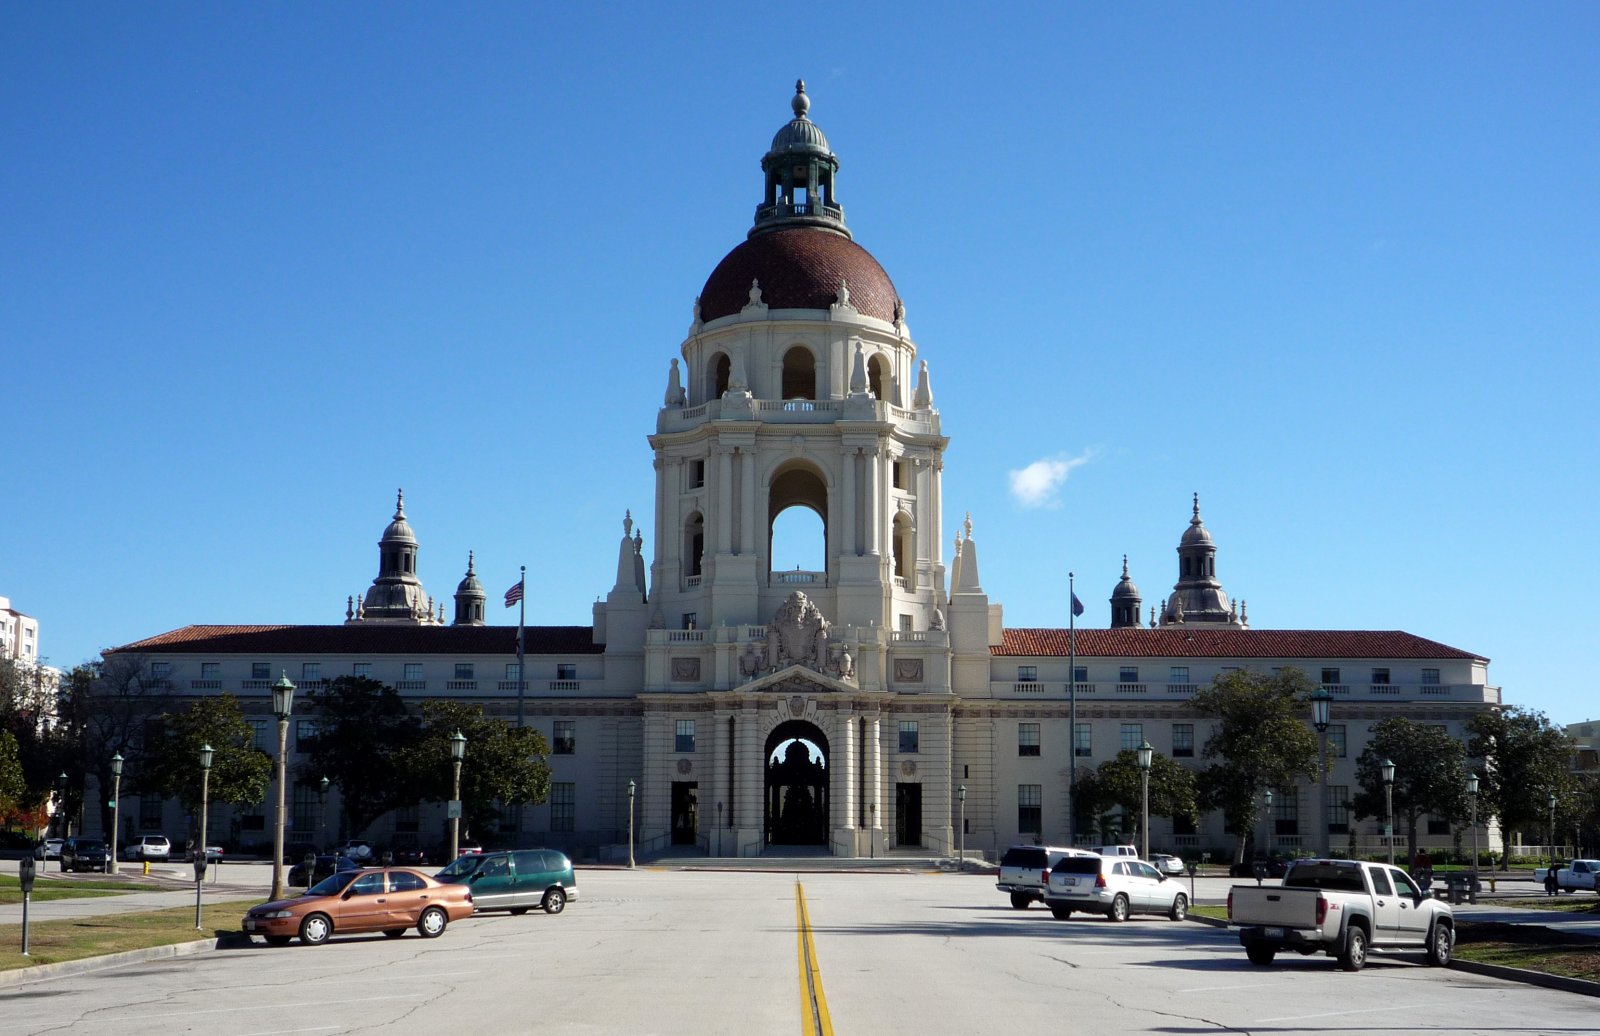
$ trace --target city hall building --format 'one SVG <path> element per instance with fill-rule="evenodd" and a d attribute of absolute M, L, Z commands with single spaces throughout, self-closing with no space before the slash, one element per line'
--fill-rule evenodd
<path fill-rule="evenodd" d="M 1176 577 L 1171 592 L 1146 604 L 1127 569 L 1109 590 L 1111 629 L 1008 628 L 982 582 L 981 529 L 969 517 L 947 530 L 941 491 L 946 445 L 927 363 L 918 356 L 894 282 L 848 230 L 836 180 L 839 164 L 797 84 L 792 113 L 767 150 L 753 227 L 706 278 L 648 438 L 655 474 L 652 521 L 621 515 L 613 581 L 587 627 L 528 627 L 519 668 L 516 627 L 486 625 L 486 595 L 469 558 L 449 618 L 419 579 L 419 542 L 400 498 L 379 543 L 378 575 L 362 598 L 348 600 L 342 622 L 316 626 L 189 626 L 124 646 L 175 698 L 228 692 L 239 697 L 266 751 L 276 750 L 269 686 L 284 672 L 304 691 L 342 675 L 372 676 L 414 701 L 443 696 L 480 703 L 490 715 L 534 725 L 550 739 L 553 786 L 549 802 L 506 811 L 501 830 L 473 832 L 487 844 L 562 846 L 580 858 L 613 857 L 626 842 L 631 781 L 640 854 L 679 849 L 737 857 L 802 845 L 841 856 L 1001 849 L 1014 842 L 1065 838 L 1069 779 L 1147 741 L 1159 752 L 1196 768 L 1213 724 L 1189 707 L 1193 693 L 1227 670 L 1299 667 L 1333 695 L 1328 826 L 1332 847 L 1381 845 L 1381 827 L 1348 815 L 1356 758 L 1376 721 L 1402 715 L 1462 735 L 1469 717 L 1500 702 L 1483 657 L 1401 631 L 1257 630 L 1218 579 L 1217 547 L 1186 487 L 1175 488 Z M 791 507 L 810 510 L 822 521 L 826 566 L 813 572 L 772 568 L 773 523 Z M 1319 784 L 1306 783 L 1274 794 L 1269 838 L 1281 849 L 1321 845 Z M 362 835 L 391 846 L 444 840 L 443 802 L 387 815 Z M 1152 818 L 1151 847 L 1205 850 L 1232 844 L 1217 814 L 1193 823 Z M 218 807 L 210 828 L 241 842 L 270 840 L 271 804 L 250 811 Z M 316 837 L 320 817 L 315 775 L 290 789 L 290 839 Z M 176 803 L 125 803 L 129 832 L 181 826 Z M 290 724 L 290 774 L 297 740 L 317 735 L 309 709 Z M 1428 844 L 1451 844 L 1448 826 L 1424 825 Z M 596 558 L 600 586 L 611 560 Z"/>

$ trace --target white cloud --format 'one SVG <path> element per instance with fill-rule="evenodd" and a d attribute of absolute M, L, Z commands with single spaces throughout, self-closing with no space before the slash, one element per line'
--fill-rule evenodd
<path fill-rule="evenodd" d="M 1077 457 L 1059 457 L 1039 459 L 1018 470 L 1009 471 L 1010 488 L 1013 498 L 1022 506 L 1031 508 L 1059 506 L 1058 492 L 1071 471 L 1089 462 L 1093 455 L 1093 450 L 1086 450 Z"/>

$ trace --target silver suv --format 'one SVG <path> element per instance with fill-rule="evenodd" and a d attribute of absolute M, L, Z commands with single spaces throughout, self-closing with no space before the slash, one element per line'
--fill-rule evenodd
<path fill-rule="evenodd" d="M 1180 882 L 1173 881 L 1142 860 L 1097 856 L 1065 858 L 1056 863 L 1049 874 L 1043 900 L 1056 919 L 1065 920 L 1078 911 L 1102 914 L 1116 922 L 1126 921 L 1134 913 L 1163 914 L 1178 922 L 1187 916 L 1189 899 Z"/>
<path fill-rule="evenodd" d="M 123 848 L 124 857 L 129 860 L 166 861 L 170 858 L 171 846 L 167 837 L 163 835 L 146 835 L 134 837 Z"/>
<path fill-rule="evenodd" d="M 1049 872 L 1064 857 L 1089 855 L 1080 850 L 1050 846 L 1028 845 L 1014 845 L 1007 849 L 1000 862 L 997 889 L 1009 894 L 1012 908 L 1025 909 L 1033 902 L 1043 900 Z"/>

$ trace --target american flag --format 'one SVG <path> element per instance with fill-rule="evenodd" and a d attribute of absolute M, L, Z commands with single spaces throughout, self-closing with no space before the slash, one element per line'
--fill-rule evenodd
<path fill-rule="evenodd" d="M 519 580 L 518 584 L 513 584 L 505 593 L 504 599 L 506 607 L 511 607 L 523 599 L 523 583 Z"/>

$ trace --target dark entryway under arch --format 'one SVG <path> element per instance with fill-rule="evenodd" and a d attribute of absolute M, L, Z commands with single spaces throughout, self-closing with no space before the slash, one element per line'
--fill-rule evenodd
<path fill-rule="evenodd" d="M 765 808 L 766 842 L 772 845 L 829 845 L 829 775 L 827 739 L 815 725 L 803 721 L 791 720 L 777 725 L 766 741 Z"/>

